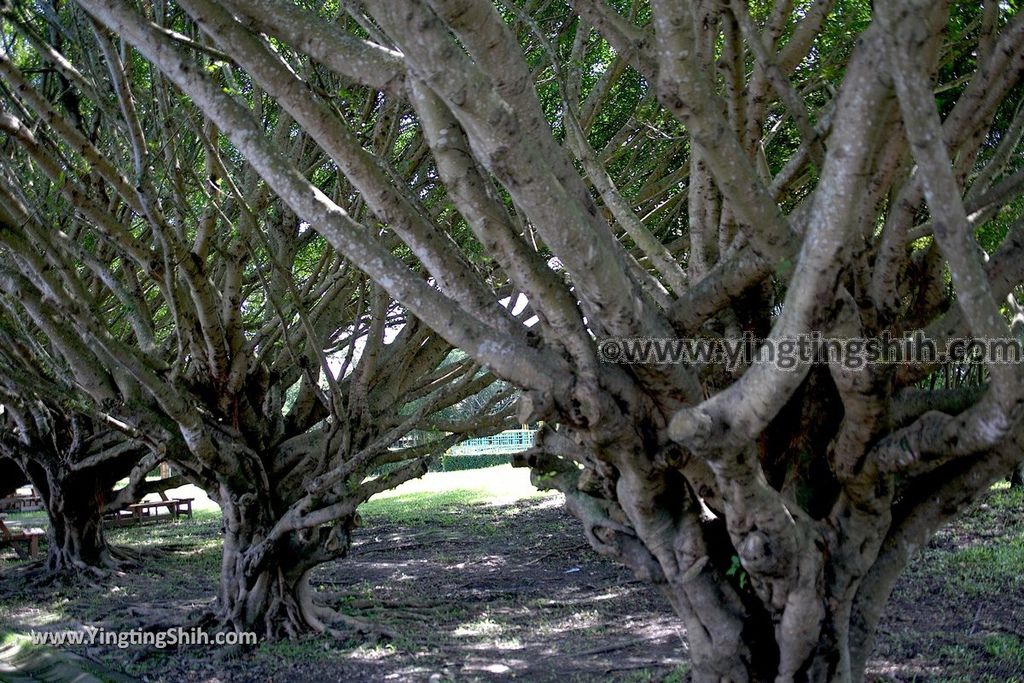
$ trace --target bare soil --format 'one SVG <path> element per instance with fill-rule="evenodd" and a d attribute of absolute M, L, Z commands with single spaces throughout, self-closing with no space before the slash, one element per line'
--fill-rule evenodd
<path fill-rule="evenodd" d="M 687 681 L 687 654 L 682 627 L 657 591 L 586 547 L 577 524 L 560 508 L 558 498 L 539 498 L 508 505 L 475 504 L 455 515 L 399 523 L 372 517 L 358 532 L 351 557 L 320 569 L 313 578 L 322 600 L 346 614 L 391 629 L 395 638 L 379 641 L 353 632 L 347 640 L 322 636 L 262 645 L 248 650 L 191 647 L 170 651 L 101 647 L 69 649 L 102 667 L 148 681 L 480 681 Z M 995 541 L 1024 542 L 1024 507 L 1017 496 L 1012 520 L 982 510 L 937 538 L 901 582 L 886 613 L 868 678 L 874 681 L 1022 681 L 1024 663 L 1024 581 L 1009 577 L 999 555 L 994 571 L 984 574 L 985 553 L 963 553 Z M 97 585 L 79 581 L 72 585 L 27 586 L 22 568 L 0 570 L 0 631 L 28 632 L 32 628 L 67 629 L 89 624 L 110 630 L 132 628 L 157 616 L 166 623 L 185 623 L 188 613 L 211 606 L 216 590 L 219 528 L 216 520 L 172 523 L 152 530 L 151 556 L 136 570 Z"/>

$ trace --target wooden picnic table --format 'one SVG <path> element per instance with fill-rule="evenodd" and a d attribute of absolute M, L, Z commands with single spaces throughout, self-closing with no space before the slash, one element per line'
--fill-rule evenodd
<path fill-rule="evenodd" d="M 109 520 L 116 524 L 139 524 L 150 521 L 157 521 L 167 519 L 174 519 L 183 515 L 192 518 L 192 498 L 182 498 L 140 502 L 132 504 L 114 514 Z M 165 508 L 166 512 L 160 513 L 161 509 Z"/>
<path fill-rule="evenodd" d="M 37 495 L 17 495 L 0 499 L 0 511 L 22 512 L 40 509 L 43 507 L 43 501 L 41 497 Z"/>
<path fill-rule="evenodd" d="M 45 536 L 45 532 L 41 529 L 36 528 L 24 529 L 9 529 L 4 522 L 2 517 L 0 517 L 0 548 L 11 545 L 22 559 L 34 559 L 39 553 L 39 540 Z M 19 548 L 18 544 L 23 542 L 27 544 L 27 557 L 25 552 Z"/>

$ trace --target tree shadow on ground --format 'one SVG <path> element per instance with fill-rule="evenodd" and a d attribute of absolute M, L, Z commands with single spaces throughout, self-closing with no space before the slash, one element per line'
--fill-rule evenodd
<path fill-rule="evenodd" d="M 74 647 L 74 652 L 108 670 L 122 670 L 152 681 L 344 680 L 349 681 L 488 681 L 515 678 L 534 681 L 685 681 L 687 656 L 681 625 L 657 590 L 590 550 L 577 523 L 563 511 L 559 496 L 531 498 L 498 505 L 481 502 L 486 498 L 470 490 L 399 497 L 382 510 L 369 506 L 348 558 L 319 568 L 312 577 L 320 599 L 346 614 L 384 626 L 398 634 L 394 640 L 378 642 L 353 632 L 348 640 L 320 636 L 260 645 L 250 652 L 211 647 L 159 651 L 152 648 Z M 1024 553 L 1024 496 L 999 493 L 935 539 L 899 583 L 883 622 L 868 680 L 879 681 L 1020 681 L 1024 668 L 1024 634 L 1020 630 L 1024 585 L 1019 569 Z M 220 553 L 219 518 L 207 518 L 111 532 L 112 541 L 143 550 L 148 558 L 137 570 L 113 576 L 103 583 L 67 581 L 36 589 L 22 580 L 16 565 L 0 570 L 0 634 L 97 626 L 114 630 L 140 627 L 160 611 L 168 622 L 186 624 L 190 614 L 212 606 L 216 594 Z"/>
<path fill-rule="evenodd" d="M 336 608 L 388 625 L 401 635 L 388 652 L 370 651 L 364 657 L 378 662 L 388 658 L 396 676 L 414 678 L 437 673 L 459 679 L 514 676 L 532 680 L 563 680 L 581 677 L 658 678 L 687 669 L 682 628 L 665 601 L 650 584 L 635 580 L 629 571 L 599 557 L 587 546 L 576 523 L 565 515 L 556 496 L 500 506 L 478 503 L 462 509 L 463 523 L 453 526 L 427 522 L 417 528 L 385 522 L 370 524 L 358 535 L 351 558 L 318 575 L 314 581 L 331 593 Z M 357 650 L 349 655 L 353 660 L 364 656 Z"/>

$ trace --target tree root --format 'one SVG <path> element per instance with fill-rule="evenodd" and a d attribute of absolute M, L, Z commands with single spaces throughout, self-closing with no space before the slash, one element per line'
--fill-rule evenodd
<path fill-rule="evenodd" d="M 384 640 L 393 640 L 397 638 L 397 633 L 385 626 L 344 614 L 326 606 L 317 605 L 318 616 L 327 624 L 327 632 L 337 638 L 342 639 L 350 637 L 353 631 L 359 635 L 371 636 L 373 642 L 378 642 Z M 337 630 L 334 626 L 341 626 L 347 629 L 348 633 Z"/>
<path fill-rule="evenodd" d="M 127 609 L 129 615 L 142 618 L 141 630 L 154 632 L 180 628 L 184 630 L 196 629 L 211 630 L 223 628 L 224 623 L 214 611 L 205 608 L 185 614 L 180 608 L 166 607 L 155 607 L 145 603 L 133 605 Z"/>
<path fill-rule="evenodd" d="M 16 578 L 18 581 L 23 582 L 26 586 L 47 585 L 52 581 L 52 577 L 46 568 L 44 559 L 38 559 L 30 562 L 18 564 L 4 571 L 6 577 Z"/>
<path fill-rule="evenodd" d="M 347 607 L 358 609 L 377 609 L 414 610 L 421 611 L 450 608 L 451 602 L 435 600 L 395 600 L 354 597 L 353 594 L 340 591 L 319 591 L 318 595 L 329 600 L 344 600 Z"/>
<path fill-rule="evenodd" d="M 57 582 L 63 585 L 79 585 L 92 590 L 100 590 L 104 588 L 103 582 L 107 581 L 112 575 L 124 575 L 119 564 L 107 562 L 102 566 L 98 566 L 87 564 L 78 560 L 66 560 L 60 568 L 53 570 L 47 566 L 47 561 L 42 559 L 33 563 L 33 573 L 28 579 L 28 584 L 34 588 L 46 588 Z"/>

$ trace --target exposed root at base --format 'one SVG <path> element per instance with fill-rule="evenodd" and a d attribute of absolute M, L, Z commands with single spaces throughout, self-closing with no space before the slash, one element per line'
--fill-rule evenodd
<path fill-rule="evenodd" d="M 369 636 L 376 642 L 383 640 L 393 640 L 397 638 L 397 633 L 385 626 L 347 615 L 325 606 L 318 606 L 319 617 L 327 624 L 327 632 L 337 638 L 348 638 L 353 630 L 357 634 Z M 349 633 L 336 629 L 335 626 L 343 626 Z"/>

